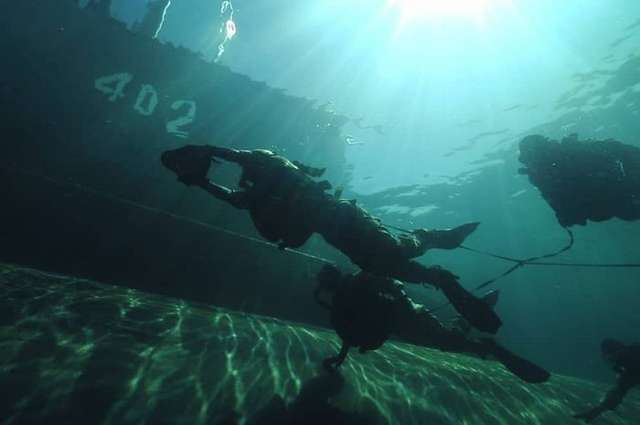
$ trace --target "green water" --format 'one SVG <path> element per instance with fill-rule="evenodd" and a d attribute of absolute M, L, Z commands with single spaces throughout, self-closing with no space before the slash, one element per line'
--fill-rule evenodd
<path fill-rule="evenodd" d="M 502 291 L 496 309 L 504 324 L 495 338 L 501 343 L 554 373 L 549 384 L 526 386 L 493 362 L 394 343 L 367 355 L 350 354 L 341 376 L 323 374 L 320 363 L 340 348 L 324 311 L 312 298 L 316 272 L 328 261 L 350 271 L 354 265 L 316 235 L 297 252 L 281 252 L 260 237 L 249 215 L 181 183 L 158 161 L 163 151 L 192 143 L 248 149 L 268 149 L 326 171 L 324 177 L 386 224 L 402 228 L 447 228 L 478 221 L 482 224 L 464 243 L 474 249 L 522 259 L 555 251 L 567 243 L 567 234 L 536 187 L 519 173 L 519 140 L 534 132 L 557 140 L 577 132 L 581 139 L 613 139 L 638 148 L 640 129 L 640 3 L 627 0 L 316 0 L 233 0 L 233 15 L 219 0 L 15 0 L 0 3 L 0 51 L 5 59 L 0 68 L 0 264 L 18 264 L 31 269 L 0 265 L 0 422 L 10 424 L 176 423 L 265 425 L 273 423 L 504 424 L 568 424 L 572 413 L 597 403 L 615 379 L 613 371 L 600 355 L 599 342 L 610 337 L 629 343 L 639 340 L 640 268 L 525 266 L 488 287 Z M 574 247 L 553 260 L 582 264 L 639 263 L 639 222 L 614 220 L 572 227 Z M 506 271 L 513 264 L 468 250 L 430 251 L 418 261 L 451 269 L 468 290 Z M 438 291 L 408 284 L 411 299 L 437 310 L 438 318 L 446 323 L 456 315 Z M 617 411 L 604 414 L 596 423 L 633 423 L 639 416 L 639 390 L 633 390 Z M 229 164 L 215 164 L 208 178 L 235 188 L 240 170 Z M 221 25 L 232 17 L 238 30 L 219 56 Z M 44 273 L 34 269 L 90 278 L 96 282 Z"/>

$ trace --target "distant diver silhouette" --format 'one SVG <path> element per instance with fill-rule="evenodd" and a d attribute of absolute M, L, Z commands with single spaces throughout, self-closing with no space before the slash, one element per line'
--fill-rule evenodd
<path fill-rule="evenodd" d="M 616 385 L 607 394 L 600 404 L 586 411 L 575 414 L 574 418 L 590 422 L 608 410 L 614 410 L 621 404 L 628 391 L 635 387 L 640 386 L 640 344 L 626 345 L 619 341 L 611 339 L 604 339 L 601 345 L 602 355 L 612 366 L 614 371 L 618 374 Z"/>
<path fill-rule="evenodd" d="M 595 141 L 580 141 L 575 133 L 558 142 L 539 135 L 530 135 L 521 140 L 519 160 L 525 165 L 519 170 L 521 174 L 527 175 L 531 183 L 538 188 L 544 198 L 554 211 L 558 221 L 562 226 L 585 225 L 588 220 L 599 222 L 616 217 L 628 221 L 640 219 L 640 148 L 613 140 Z"/>

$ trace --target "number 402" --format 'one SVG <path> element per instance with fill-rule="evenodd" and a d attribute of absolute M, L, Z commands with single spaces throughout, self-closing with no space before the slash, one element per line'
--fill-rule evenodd
<path fill-rule="evenodd" d="M 124 90 L 133 79 L 133 75 L 125 72 L 101 77 L 95 80 L 94 87 L 100 92 L 108 96 L 109 101 L 114 102 L 124 96 Z M 195 120 L 196 110 L 196 104 L 194 101 L 178 100 L 171 104 L 171 109 L 175 111 L 186 108 L 186 113 L 182 116 L 174 120 L 170 121 L 166 124 L 166 131 L 173 135 L 184 138 L 188 137 L 188 132 L 182 128 L 190 124 Z M 143 84 L 140 89 L 133 108 L 138 113 L 145 116 L 151 116 L 154 112 L 159 102 L 157 93 L 154 87 L 148 84 Z"/>

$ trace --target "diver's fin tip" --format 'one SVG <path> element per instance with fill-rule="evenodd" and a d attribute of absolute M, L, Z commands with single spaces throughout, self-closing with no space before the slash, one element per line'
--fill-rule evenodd
<path fill-rule="evenodd" d="M 512 373 L 525 382 L 532 384 L 538 384 L 543 383 L 549 380 L 551 376 L 550 372 L 543 368 L 524 358 L 523 358 L 503 347 L 493 340 L 488 338 L 484 340 L 492 347 L 491 354 L 507 369 Z"/>

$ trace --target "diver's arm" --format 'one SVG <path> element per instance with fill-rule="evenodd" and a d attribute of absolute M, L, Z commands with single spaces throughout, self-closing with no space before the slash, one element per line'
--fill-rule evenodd
<path fill-rule="evenodd" d="M 239 209 L 247 209 L 248 207 L 246 192 L 242 191 L 232 190 L 224 186 L 212 182 L 205 179 L 196 185 L 200 187 L 216 198 L 226 202 Z"/>
<path fill-rule="evenodd" d="M 485 351 L 483 346 L 476 341 L 466 337 L 463 333 L 454 328 L 450 328 L 442 324 L 428 309 L 421 305 L 413 302 L 407 297 L 395 301 L 394 314 L 393 334 L 405 341 L 409 342 L 416 345 L 438 349 L 444 351 L 470 353 L 484 357 Z"/>
<path fill-rule="evenodd" d="M 226 161 L 238 163 L 242 165 L 251 155 L 251 151 L 247 150 L 241 150 L 230 148 L 222 147 L 211 145 L 205 145 L 200 147 L 205 150 L 207 154 L 214 158 L 218 158 Z"/>
<path fill-rule="evenodd" d="M 602 402 L 597 406 L 587 411 L 574 415 L 574 418 L 585 420 L 587 423 L 591 421 L 607 410 L 613 410 L 619 406 L 629 389 L 638 384 L 624 374 L 621 374 L 616 385 L 613 389 L 609 391 Z"/>
<path fill-rule="evenodd" d="M 345 360 L 347 356 L 350 349 L 350 344 L 343 341 L 339 354 L 336 356 L 328 358 L 323 361 L 323 365 L 326 371 L 332 372 L 336 370 Z"/>
<path fill-rule="evenodd" d="M 633 386 L 637 384 L 628 377 L 627 374 L 623 373 L 620 376 L 614 388 L 608 392 L 605 398 L 601 404 L 605 409 L 609 410 L 613 410 L 619 406 L 626 394 Z"/>
<path fill-rule="evenodd" d="M 466 338 L 464 334 L 456 329 L 445 326 L 431 312 L 428 308 L 411 300 L 404 291 L 402 284 L 394 282 L 386 292 L 394 296 L 393 309 L 393 334 L 410 343 L 448 351 L 478 353 L 472 340 Z"/>
<path fill-rule="evenodd" d="M 212 147 L 214 150 L 212 156 L 228 161 L 237 163 L 241 165 L 245 164 L 252 154 L 250 150 L 240 150 L 229 148 Z"/>

